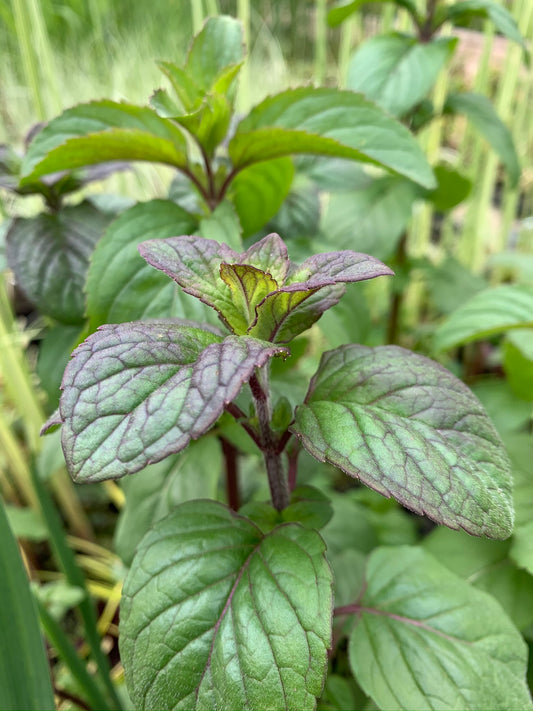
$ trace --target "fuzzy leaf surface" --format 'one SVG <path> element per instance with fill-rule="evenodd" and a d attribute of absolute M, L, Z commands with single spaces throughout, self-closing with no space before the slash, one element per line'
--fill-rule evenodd
<path fill-rule="evenodd" d="M 66 324 L 80 323 L 84 320 L 85 307 L 83 289 L 89 264 L 89 259 L 98 241 L 111 219 L 109 215 L 103 213 L 87 201 L 76 206 L 66 207 L 53 214 L 43 213 L 33 218 L 16 218 L 7 235 L 7 249 L 8 263 L 15 273 L 17 281 L 30 300 L 44 313 Z"/>
<path fill-rule="evenodd" d="M 372 348 L 348 345 L 324 354 L 317 372 L 312 380 L 305 404 L 298 408 L 293 429 L 309 452 L 318 459 L 333 464 L 387 497 L 391 496 L 414 511 L 453 528 L 462 528 L 474 535 L 485 535 L 492 538 L 506 538 L 511 534 L 513 522 L 512 481 L 509 462 L 501 440 L 479 401 L 464 384 L 435 362 L 399 347 L 387 346 Z"/>
<path fill-rule="evenodd" d="M 170 121 L 161 118 L 153 109 L 105 100 L 82 104 L 67 110 L 51 121 L 33 140 L 23 161 L 21 186 L 30 183 L 40 176 L 61 170 L 70 169 L 112 160 L 151 161 L 160 162 L 181 168 L 187 164 L 186 142 L 182 134 Z"/>
<path fill-rule="evenodd" d="M 504 285 L 486 289 L 476 294 L 449 316 L 446 320 L 437 330 L 435 336 L 435 345 L 442 350 L 449 349 L 461 344 L 491 336 L 515 328 L 533 328 L 533 287 L 526 285 Z"/>
<path fill-rule="evenodd" d="M 156 525 L 142 541 L 125 584 L 121 606 L 121 655 L 124 662 L 129 693 L 138 708 L 249 710 L 273 709 L 312 710 L 322 690 L 326 669 L 326 654 L 331 634 L 331 572 L 324 557 L 325 545 L 318 534 L 297 524 L 283 524 L 265 535 L 251 522 L 212 500 L 185 503 Z"/>
<path fill-rule="evenodd" d="M 287 342 L 312 325 L 326 309 L 337 303 L 344 292 L 343 284 L 392 274 L 391 270 L 379 261 L 367 255 L 349 251 L 333 252 L 314 255 L 299 265 L 289 261 L 285 245 L 278 235 L 271 234 L 254 244 L 245 252 L 239 254 L 226 245 L 195 237 L 184 236 L 163 240 L 152 240 L 139 245 L 139 251 L 148 263 L 164 272 L 178 283 L 184 290 L 217 310 L 225 324 L 239 335 L 246 333 L 262 340 L 277 342 Z"/>
<path fill-rule="evenodd" d="M 351 92 L 325 88 L 301 88 L 286 91 L 266 99 L 252 110 L 248 116 L 241 121 L 229 145 L 229 153 L 235 167 L 240 169 L 257 162 L 294 154 L 310 154 L 353 159 L 382 166 L 392 171 L 403 175 L 428 188 L 435 187 L 434 177 L 424 154 L 415 139 L 406 128 L 361 95 Z"/>
<path fill-rule="evenodd" d="M 531 699 L 525 680 L 527 661 L 527 648 L 519 633 L 496 601 L 489 595 L 472 587 L 440 564 L 429 554 L 418 548 L 404 546 L 377 549 L 369 558 L 366 574 L 366 586 L 349 644 L 350 663 L 357 681 L 382 709 L 453 709 L 482 710 L 532 709 Z"/>
<path fill-rule="evenodd" d="M 160 320 L 103 326 L 78 347 L 66 369 L 62 384 L 63 392 L 60 402 L 60 413 L 63 421 L 62 444 L 70 474 L 76 481 L 96 481 L 130 474 L 181 450 L 208 430 L 223 412 L 225 404 L 234 399 L 255 368 L 264 365 L 267 359 L 285 351 L 248 337 L 224 339 L 212 332 L 186 323 Z"/>
<path fill-rule="evenodd" d="M 203 321 L 207 320 L 212 312 L 197 301 L 178 290 L 163 274 L 152 269 L 140 256 L 137 249 L 138 244 L 148 238 L 167 238 L 177 233 L 193 231 L 196 227 L 196 220 L 175 203 L 167 200 L 154 200 L 133 206 L 110 225 L 94 250 L 88 272 L 86 285 L 87 299 L 87 312 L 92 330 L 105 323 L 118 323 L 139 319 L 174 317 Z"/>
<path fill-rule="evenodd" d="M 364 42 L 353 55 L 348 65 L 347 88 L 361 92 L 367 97 L 395 116 L 403 116 L 423 100 L 432 88 L 441 70 L 451 56 L 458 40 L 454 38 L 441 38 L 423 43 L 414 38 L 398 34 L 388 34 L 372 38 Z"/>

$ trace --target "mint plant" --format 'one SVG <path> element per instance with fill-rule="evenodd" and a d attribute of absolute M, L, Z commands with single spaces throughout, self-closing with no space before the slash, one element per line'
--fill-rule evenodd
<path fill-rule="evenodd" d="M 451 528 L 494 539 L 508 539 L 513 529 L 512 477 L 505 448 L 482 406 L 466 386 L 436 362 L 399 347 L 346 344 L 315 357 L 323 346 L 312 327 L 331 307 L 341 307 L 347 284 L 393 275 L 378 258 L 346 249 L 312 254 L 292 261 L 279 234 L 254 237 L 280 209 L 295 176 L 292 157 L 300 154 L 369 163 L 383 180 L 435 190 L 436 178 L 408 128 L 371 101 L 349 90 L 300 88 L 269 97 L 238 122 L 234 115 L 234 84 L 243 56 L 240 25 L 229 17 L 211 18 L 194 41 L 184 65 L 160 64 L 173 90 L 154 93 L 150 108 L 102 100 L 68 109 L 36 135 L 23 162 L 20 188 L 51 173 L 119 159 L 162 162 L 178 171 L 168 198 L 134 205 L 111 223 L 93 250 L 85 284 L 87 338 L 77 347 L 64 373 L 59 408 L 44 428 L 61 425 L 61 440 L 69 472 L 78 483 L 121 478 L 128 502 L 115 540 L 129 566 L 121 603 L 120 648 L 129 692 L 135 708 L 152 709 L 342 709 L 373 702 L 381 708 L 532 708 L 526 681 L 527 647 L 513 622 L 495 599 L 437 561 L 413 536 L 415 518 L 401 507 Z M 238 461 L 263 460 L 238 472 Z M 218 479 L 223 462 L 227 478 L 222 492 Z M 379 511 L 379 527 L 370 523 Z"/>

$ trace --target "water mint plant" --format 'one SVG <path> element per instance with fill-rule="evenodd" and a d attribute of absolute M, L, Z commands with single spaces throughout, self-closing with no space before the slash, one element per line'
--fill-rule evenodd
<path fill-rule="evenodd" d="M 501 441 L 479 402 L 465 385 L 434 361 L 396 346 L 368 347 L 351 343 L 324 354 L 303 401 L 290 413 L 284 428 L 274 427 L 269 371 L 272 359 L 291 357 L 291 343 L 342 298 L 346 283 L 392 275 L 390 269 L 373 257 L 349 251 L 316 254 L 299 264 L 290 261 L 282 238 L 272 233 L 242 253 L 215 241 L 191 235 L 149 240 L 138 246 L 143 259 L 218 313 L 220 327 L 177 319 L 158 319 L 102 326 L 76 349 L 64 375 L 59 413 L 65 457 L 72 476 L 80 483 L 122 477 L 179 452 L 209 432 L 224 412 L 232 415 L 263 455 L 271 501 L 246 505 L 237 513 L 219 501 L 201 499 L 183 503 L 153 525 L 137 548 L 123 591 L 120 646 L 131 698 L 138 708 L 313 709 L 323 690 L 334 616 L 355 616 L 349 636 L 350 664 L 360 687 L 386 709 L 391 702 L 390 685 L 398 686 L 398 708 L 427 703 L 438 692 L 447 708 L 460 693 L 470 708 L 481 707 L 480 699 L 512 699 L 514 707 L 531 708 L 524 677 L 525 651 L 518 632 L 490 596 L 471 587 L 421 550 L 409 546 L 375 549 L 350 603 L 334 607 L 334 578 L 320 530 L 331 517 L 327 497 L 309 487 L 299 487 L 297 467 L 287 476 L 286 452 L 303 447 L 309 454 L 441 524 L 501 540 L 512 533 L 513 515 L 510 469 Z M 382 666 L 380 657 L 400 654 L 410 674 Z M 424 663 L 418 663 L 419 648 L 415 638 L 432 649 Z"/>

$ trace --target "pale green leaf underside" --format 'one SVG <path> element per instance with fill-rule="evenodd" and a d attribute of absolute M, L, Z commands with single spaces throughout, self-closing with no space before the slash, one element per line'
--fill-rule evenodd
<path fill-rule="evenodd" d="M 533 287 L 525 285 L 505 285 L 497 287 L 490 288 L 478 293 L 453 313 L 436 331 L 436 345 L 441 351 L 464 343 L 488 337 L 515 328 L 533 328 Z"/>
<path fill-rule="evenodd" d="M 293 429 L 309 452 L 319 460 L 330 462 L 384 495 L 393 497 L 409 508 L 451 528 L 463 528 L 471 534 L 505 539 L 512 532 L 513 516 L 510 465 L 504 448 L 497 433 L 480 403 L 466 386 L 438 364 L 424 357 L 395 346 L 372 348 L 349 345 L 326 353 L 312 382 L 305 404 L 298 408 Z"/>
<path fill-rule="evenodd" d="M 129 693 L 139 709 L 250 710 L 272 709 L 313 710 L 322 689 L 331 630 L 331 573 L 324 557 L 325 544 L 316 532 L 294 524 L 281 525 L 265 535 L 250 521 L 234 514 L 221 504 L 198 500 L 182 505 L 155 526 L 142 541 L 124 587 L 121 609 L 121 650 Z"/>
<path fill-rule="evenodd" d="M 487 709 L 506 711 L 510 709 L 529 709 L 533 708 L 525 680 L 527 664 L 527 648 L 520 635 L 496 601 L 489 595 L 474 588 L 442 566 L 429 554 L 419 549 L 405 546 L 376 549 L 367 563 L 366 586 L 349 644 L 350 662 L 357 681 L 381 708 L 394 710 L 461 709 L 470 711 Z"/>
<path fill-rule="evenodd" d="M 177 322 L 161 320 L 103 326 L 76 349 L 63 377 L 60 411 L 63 422 L 62 446 L 71 476 L 77 481 L 96 481 L 130 474 L 183 449 L 190 441 L 205 433 L 222 413 L 225 405 L 236 397 L 243 383 L 249 379 L 255 369 L 283 350 L 248 337 L 223 339 L 210 331 Z"/>
<path fill-rule="evenodd" d="M 403 175 L 428 188 L 435 187 L 435 180 L 427 160 L 415 139 L 406 128 L 360 94 L 332 89 L 301 88 L 287 91 L 267 99 L 253 109 L 239 125 L 229 145 L 229 154 L 236 168 L 242 168 L 253 163 L 287 155 L 305 153 L 319 155 L 343 157 L 376 164 Z"/>

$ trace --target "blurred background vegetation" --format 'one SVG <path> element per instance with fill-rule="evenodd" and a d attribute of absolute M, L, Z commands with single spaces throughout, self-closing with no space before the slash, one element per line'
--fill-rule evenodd
<path fill-rule="evenodd" d="M 192 37 L 209 14 L 227 13 L 242 18 L 250 54 L 240 80 L 238 107 L 244 112 L 270 93 L 301 84 L 343 86 L 351 53 L 364 39 L 388 30 L 409 30 L 409 17 L 390 4 L 369 3 L 339 28 L 328 28 L 326 0 L 152 0 L 143 3 L 120 0 L 0 0 L 0 141 L 23 151 L 26 134 L 36 122 L 47 120 L 76 103 L 105 98 L 146 105 L 153 89 L 164 84 L 154 59 L 182 62 Z M 0 492 L 8 504 L 8 517 L 20 541 L 30 576 L 41 584 L 41 596 L 60 618 L 79 603 L 79 581 L 70 562 L 57 552 L 58 526 L 66 528 L 76 559 L 73 565 L 84 571 L 89 591 L 99 600 L 97 629 L 104 637 L 115 680 L 123 675 L 116 648 L 116 617 L 124 568 L 119 558 L 110 551 L 114 523 L 124 501 L 123 491 L 113 482 L 74 488 L 66 474 L 56 435 L 41 441 L 38 435 L 48 404 L 36 374 L 36 347 L 47 324 L 33 319 L 20 295 L 15 296 L 12 278 L 4 263 L 3 240 L 11 216 L 36 214 L 43 207 L 39 197 L 22 198 L 0 188 Z M 519 183 L 511 188 L 497 158 L 485 141 L 459 117 L 442 117 L 418 133 L 431 164 L 445 159 L 474 183 L 469 199 L 443 217 L 426 202 L 415 206 L 406 247 L 411 258 L 454 256 L 463 268 L 467 288 L 483 277 L 496 282 L 505 281 L 509 262 L 498 258 L 511 249 L 521 255 L 533 255 L 533 69 L 526 65 L 521 47 L 494 33 L 493 25 L 480 20 L 457 32 L 460 44 L 449 70 L 441 74 L 432 98 L 437 107 L 451 90 L 472 90 L 489 97 L 512 132 L 523 169 Z M 88 192 L 118 193 L 137 201 L 167 195 L 172 173 L 171 169 L 144 165 L 89 187 Z M 413 272 L 405 296 L 404 325 L 408 331 L 421 321 L 427 308 L 426 283 Z M 530 46 L 533 40 L 533 0 L 503 0 Z M 49 480 L 62 520 L 51 525 L 35 487 L 35 476 Z M 70 678 L 72 668 L 65 665 L 57 686 L 70 690 L 62 701 L 64 708 L 74 707 L 78 680 Z M 451 310 L 463 300 L 456 269 L 444 286 Z M 408 345 L 424 342 L 424 329 L 420 328 Z M 91 639 L 91 620 L 83 618 L 86 639 Z M 78 651 L 86 656 L 91 646 L 85 641 Z M 526 403 L 527 419 L 531 415 L 531 403 Z M 530 265 L 528 283 L 533 281 L 533 269 Z M 527 258 L 518 267 L 527 268 Z"/>

